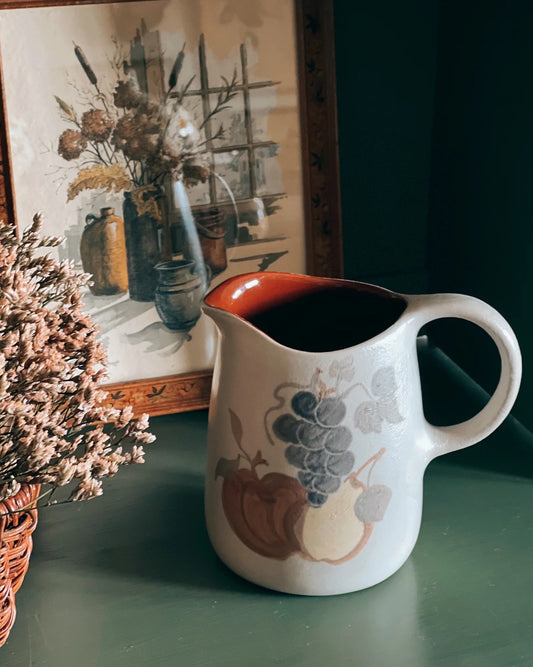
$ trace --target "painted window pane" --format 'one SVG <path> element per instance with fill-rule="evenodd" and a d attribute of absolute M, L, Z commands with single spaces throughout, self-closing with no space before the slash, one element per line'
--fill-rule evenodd
<path fill-rule="evenodd" d="M 254 165 L 256 185 L 256 195 L 262 195 L 278 193 L 283 192 L 282 172 L 276 156 L 279 149 L 277 143 L 272 145 L 261 147 L 256 147 L 253 152 L 254 158 Z"/>
<path fill-rule="evenodd" d="M 269 86 L 250 90 L 250 103 L 252 119 L 252 133 L 254 142 L 260 142 L 272 140 L 269 125 L 270 115 L 276 104 L 276 92 L 274 87 Z"/>
<path fill-rule="evenodd" d="M 234 98 L 227 103 L 228 108 L 217 113 L 211 124 L 212 135 L 216 133 L 221 125 L 223 126 L 224 134 L 222 138 L 213 141 L 213 147 L 217 147 L 242 145 L 247 143 L 247 133 L 245 123 L 244 96 L 240 91 Z M 210 107 L 212 111 L 216 107 L 217 99 L 217 95 L 210 95 Z"/>
<path fill-rule="evenodd" d="M 231 190 L 235 199 L 243 199 L 251 197 L 250 174 L 250 167 L 248 154 L 248 150 L 234 150 L 226 152 L 215 154 L 215 170 L 218 175 L 223 178 Z M 218 201 L 225 201 L 230 200 L 230 196 L 226 188 L 220 180 L 216 178 L 216 193 Z"/>

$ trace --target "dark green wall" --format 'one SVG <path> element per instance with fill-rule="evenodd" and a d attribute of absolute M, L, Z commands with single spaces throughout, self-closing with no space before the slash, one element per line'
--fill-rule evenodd
<path fill-rule="evenodd" d="M 437 0 L 375 0 L 364 2 L 335 0 L 336 51 L 345 273 L 347 278 L 367 280 L 398 290 L 418 292 L 427 289 L 427 222 L 430 157 L 436 66 L 437 24 Z"/>
<path fill-rule="evenodd" d="M 524 379 L 515 414 L 531 428 L 533 424 L 528 405 L 533 396 L 533 317 L 530 303 L 533 290 L 533 262 L 528 258 L 533 250 L 533 2 L 529 0 L 405 0 L 381 0 L 363 3 L 335 0 L 337 76 L 345 277 L 373 282 L 404 292 L 454 291 L 475 295 L 493 304 L 510 322 L 518 336 L 524 356 Z M 499 375 L 498 355 L 488 337 L 471 325 L 444 322 L 429 328 L 434 339 L 487 389 L 492 390 Z"/>
<path fill-rule="evenodd" d="M 516 331 L 524 356 L 524 381 L 515 414 L 531 427 L 533 420 L 528 404 L 533 392 L 533 318 L 531 314 L 533 230 L 533 3 L 529 0 L 466 2 L 462 0 L 444 0 L 440 6 L 437 86 L 428 227 L 431 291 L 460 291 L 480 297 L 501 311 Z M 497 378 L 496 352 L 472 329 L 462 329 L 458 336 L 456 327 L 444 345 L 465 368 L 485 386 L 491 387 Z"/>

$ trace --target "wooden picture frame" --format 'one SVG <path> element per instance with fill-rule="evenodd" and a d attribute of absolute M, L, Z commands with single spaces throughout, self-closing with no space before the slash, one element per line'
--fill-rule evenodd
<path fill-rule="evenodd" d="M 302 156 L 303 204 L 305 224 L 305 242 L 306 272 L 313 275 L 342 277 L 342 243 L 336 107 L 333 0 L 294 0 L 297 49 L 297 64 Z M 131 403 L 136 414 L 148 412 L 151 416 L 205 408 L 209 402 L 211 370 L 207 370 L 111 384 L 106 386 L 111 400 L 118 408 Z M 6 114 L 6 91 L 2 75 L 0 82 L 3 103 L 0 121 L 0 216 L 12 224 L 16 224 L 14 192 Z M 93 2 L 64 0 L 0 0 L 0 10 L 71 5 L 112 4 L 104 0 Z M 125 3 L 133 0 L 118 0 Z"/>

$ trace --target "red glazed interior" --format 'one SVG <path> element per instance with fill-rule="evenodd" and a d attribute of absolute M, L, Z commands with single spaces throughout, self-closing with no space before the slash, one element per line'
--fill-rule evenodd
<path fill-rule="evenodd" d="M 319 352 L 346 348 L 373 338 L 396 322 L 406 308 L 406 302 L 404 298 L 385 289 L 357 282 L 284 273 L 261 272 L 244 274 L 229 279 L 210 292 L 205 299 L 205 305 L 224 310 L 244 319 L 278 342 L 294 349 Z"/>

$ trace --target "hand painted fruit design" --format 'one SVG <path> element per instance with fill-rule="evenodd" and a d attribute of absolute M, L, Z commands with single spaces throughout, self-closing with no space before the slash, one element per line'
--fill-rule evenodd
<path fill-rule="evenodd" d="M 277 559 L 285 559 L 292 555 L 298 555 L 309 560 L 337 564 L 347 561 L 359 553 L 370 537 L 375 522 L 382 519 L 391 496 L 390 489 L 383 485 L 370 485 L 369 478 L 373 467 L 385 452 L 382 448 L 354 473 L 355 456 L 348 449 L 352 439 L 350 430 L 340 424 L 347 413 L 342 399 L 330 396 L 317 396 L 312 391 L 300 390 L 292 396 L 291 411 L 280 415 L 273 424 L 273 431 L 277 438 L 286 444 L 285 459 L 298 470 L 296 477 L 275 471 L 259 476 L 257 468 L 269 465 L 259 450 L 252 458 L 243 445 L 243 429 L 239 417 L 230 409 L 231 427 L 239 452 L 235 460 L 222 458 L 218 461 L 215 477 L 223 476 L 222 503 L 226 517 L 234 532 L 245 545 L 260 555 Z M 366 485 L 360 478 L 366 468 L 369 472 Z"/>
<path fill-rule="evenodd" d="M 342 477 L 347 475 L 353 468 L 355 461 L 354 454 L 348 450 L 352 440 L 352 435 L 349 429 L 341 424 L 346 414 L 345 404 L 340 398 L 332 397 L 318 398 L 312 391 L 298 391 L 292 398 L 291 405 L 293 413 L 288 412 L 281 415 L 274 421 L 272 429 L 277 438 L 289 445 L 285 451 L 285 459 L 298 470 L 298 480 L 307 492 L 307 500 L 311 506 L 318 507 L 324 505 L 330 495 L 340 490 Z"/>

